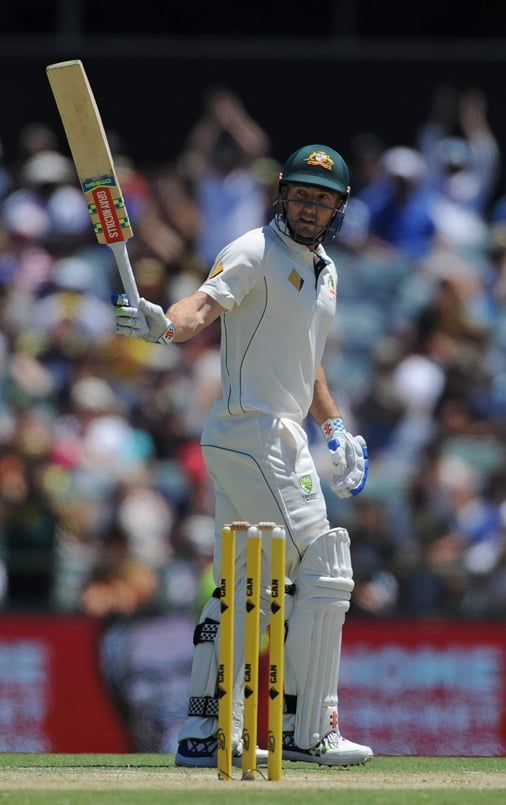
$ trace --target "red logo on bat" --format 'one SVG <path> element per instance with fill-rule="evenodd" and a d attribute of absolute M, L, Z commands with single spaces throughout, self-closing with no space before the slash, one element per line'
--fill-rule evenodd
<path fill-rule="evenodd" d="M 123 239 L 122 234 L 121 227 L 116 209 L 114 204 L 114 200 L 108 187 L 101 186 L 93 190 L 93 196 L 105 239 L 107 243 L 112 243 Z"/>

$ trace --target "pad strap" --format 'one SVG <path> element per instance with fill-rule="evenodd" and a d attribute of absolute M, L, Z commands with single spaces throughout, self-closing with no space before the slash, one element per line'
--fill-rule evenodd
<path fill-rule="evenodd" d="M 208 618 L 203 623 L 199 623 L 195 628 L 193 638 L 193 645 L 196 646 L 200 643 L 214 642 L 217 638 L 219 623 Z"/>
<path fill-rule="evenodd" d="M 204 696 L 200 697 L 192 696 L 189 699 L 188 716 L 211 717 L 218 717 L 218 701 L 216 698 Z"/>

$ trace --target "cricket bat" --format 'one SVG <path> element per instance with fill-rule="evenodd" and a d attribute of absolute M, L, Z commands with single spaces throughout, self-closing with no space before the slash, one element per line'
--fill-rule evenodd
<path fill-rule="evenodd" d="M 129 258 L 126 243 L 133 233 L 100 113 L 81 60 L 73 60 L 47 65 L 46 72 L 61 119 L 78 177 L 85 197 L 97 241 L 108 246 L 113 252 L 122 283 L 130 304 L 138 306 L 139 294 Z"/>

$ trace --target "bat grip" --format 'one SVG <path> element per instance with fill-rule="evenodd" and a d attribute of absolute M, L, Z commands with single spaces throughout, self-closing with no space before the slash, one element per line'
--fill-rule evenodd
<path fill-rule="evenodd" d="M 125 240 L 114 244 L 108 244 L 114 255 L 117 266 L 122 282 L 125 291 L 128 297 L 129 304 L 134 307 L 138 307 L 140 297 L 132 267 L 130 261 Z M 143 320 L 141 329 L 147 333 L 149 329 L 145 320 L 139 311 L 139 318 Z"/>
<path fill-rule="evenodd" d="M 126 243 L 124 240 L 117 243 L 108 244 L 114 255 L 117 266 L 122 282 L 124 289 L 128 296 L 131 305 L 137 308 L 140 298 L 135 278 L 128 254 Z"/>

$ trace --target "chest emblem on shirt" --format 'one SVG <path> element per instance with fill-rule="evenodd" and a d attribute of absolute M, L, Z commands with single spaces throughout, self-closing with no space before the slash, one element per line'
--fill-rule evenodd
<path fill-rule="evenodd" d="M 304 279 L 299 275 L 297 271 L 293 268 L 288 277 L 291 284 L 295 287 L 298 292 L 300 292 L 302 288 L 304 283 Z"/>
<path fill-rule="evenodd" d="M 299 477 L 299 484 L 303 492 L 303 498 L 306 502 L 316 499 L 316 494 L 313 490 L 313 483 L 312 476 L 309 474 Z"/>
<path fill-rule="evenodd" d="M 224 268 L 223 264 L 221 261 L 212 268 L 208 278 L 211 279 L 217 276 L 221 273 L 223 272 Z"/>

